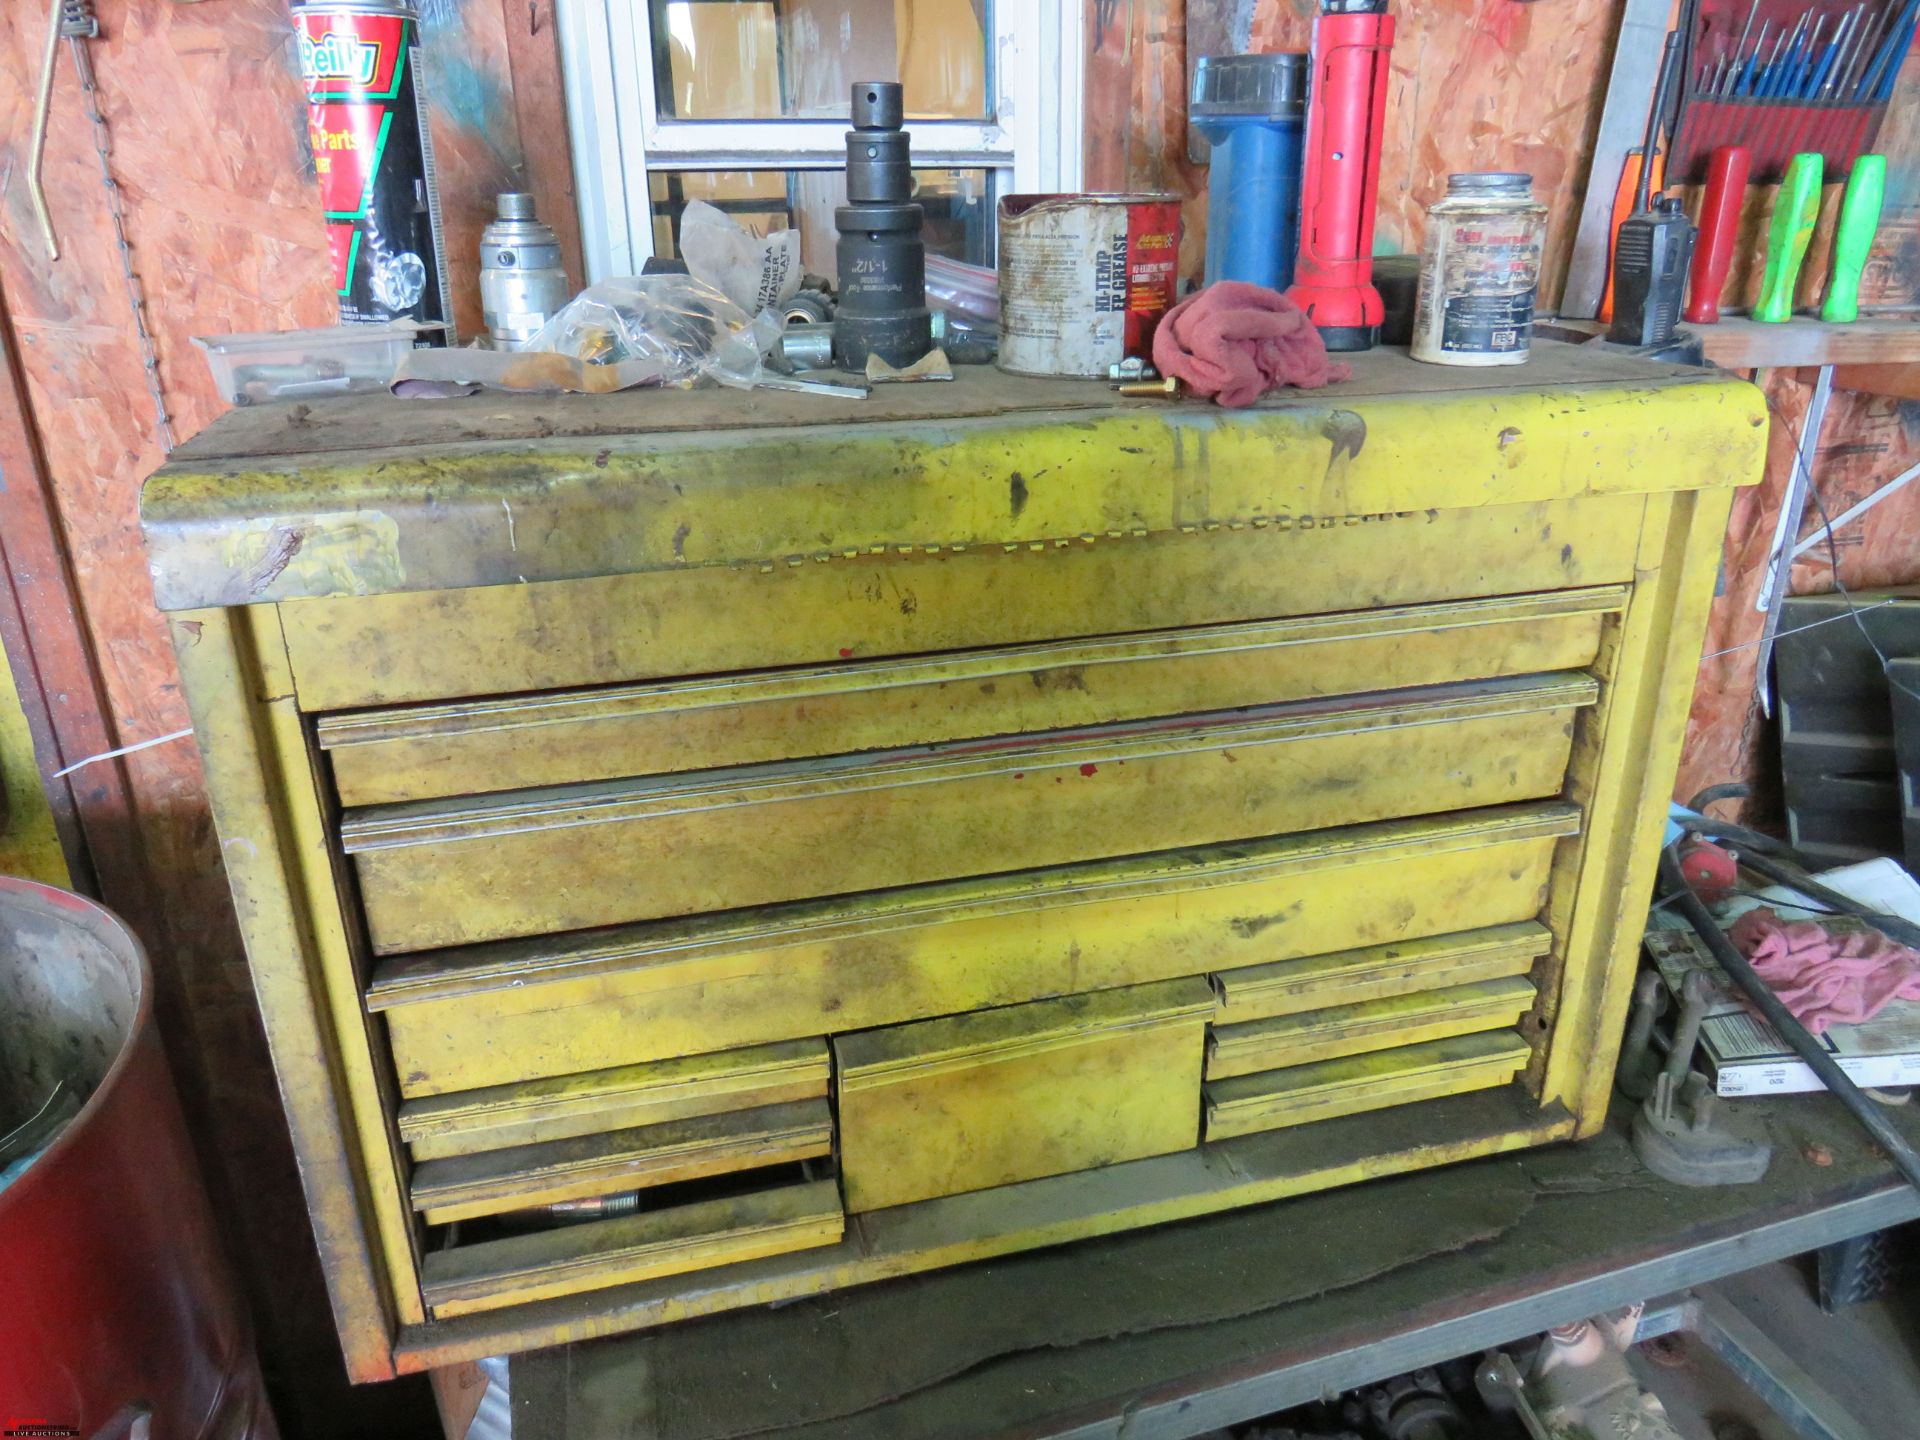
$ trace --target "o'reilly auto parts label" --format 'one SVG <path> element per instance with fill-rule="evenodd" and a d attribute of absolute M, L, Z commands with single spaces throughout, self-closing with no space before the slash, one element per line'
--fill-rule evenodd
<path fill-rule="evenodd" d="M 299 6 L 294 11 L 300 70 L 307 88 L 309 136 L 321 193 L 342 321 L 379 323 L 404 318 L 446 322 L 445 269 L 430 148 L 421 101 L 416 18 L 409 9 L 348 4 Z"/>

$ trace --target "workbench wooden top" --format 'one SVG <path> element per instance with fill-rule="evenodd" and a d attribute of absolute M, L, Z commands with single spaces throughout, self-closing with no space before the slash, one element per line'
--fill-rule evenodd
<path fill-rule="evenodd" d="M 702 565 L 784 565 L 880 553 L 940 555 L 972 547 L 1066 545 L 1220 526 L 1322 524 L 1439 509 L 1693 489 L 1760 472 L 1766 410 L 1754 388 L 1725 375 L 1542 341 L 1525 367 L 1435 368 L 1385 348 L 1354 357 L 1352 379 L 1316 392 L 1282 391 L 1241 412 L 1196 400 L 1122 399 L 1102 382 L 1033 379 L 964 366 L 950 383 L 877 386 L 865 401 L 757 390 L 637 391 L 605 396 L 497 395 L 433 401 L 368 396 L 234 410 L 182 448 L 146 485 L 142 507 L 160 608 L 174 610 L 327 596 L 533 583 Z"/>
<path fill-rule="evenodd" d="M 828 427 L 896 421 L 947 421 L 1044 411 L 1121 413 L 1166 407 L 1165 400 L 1119 398 L 1105 381 L 1039 378 L 1009 374 L 993 366 L 958 366 L 953 381 L 874 385 L 864 401 L 771 390 L 635 390 L 597 396 L 494 392 L 446 400 L 400 399 L 378 393 L 235 408 L 177 449 L 167 470 L 202 467 L 213 461 L 321 456 L 394 447 L 488 444 L 772 427 Z M 1354 371 L 1351 379 L 1319 392 L 1284 389 L 1265 396 L 1255 413 L 1384 397 L 1523 391 L 1573 386 L 1697 383 L 1712 373 L 1569 344 L 1541 341 L 1527 364 L 1515 367 L 1448 367 L 1413 362 L 1404 349 L 1384 347 L 1344 358 Z M 1179 402 L 1219 414 L 1207 401 Z"/>

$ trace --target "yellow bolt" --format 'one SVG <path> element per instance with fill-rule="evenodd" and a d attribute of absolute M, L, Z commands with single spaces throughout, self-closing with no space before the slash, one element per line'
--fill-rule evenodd
<path fill-rule="evenodd" d="M 1178 398 L 1183 392 L 1182 382 L 1176 377 L 1170 376 L 1158 381 L 1121 383 L 1112 387 L 1116 393 L 1124 397 L 1163 398 Z"/>

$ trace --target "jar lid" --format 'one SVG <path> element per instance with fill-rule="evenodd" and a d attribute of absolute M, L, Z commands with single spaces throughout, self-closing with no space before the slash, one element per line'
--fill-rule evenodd
<path fill-rule="evenodd" d="M 1307 96 L 1308 56 L 1300 51 L 1202 57 L 1197 63 L 1189 112 L 1191 117 L 1256 116 L 1277 119 L 1298 119 L 1305 115 Z"/>
<path fill-rule="evenodd" d="M 1473 172 L 1449 174 L 1447 194 L 1478 196 L 1528 196 L 1531 192 L 1531 174 L 1519 172 Z"/>

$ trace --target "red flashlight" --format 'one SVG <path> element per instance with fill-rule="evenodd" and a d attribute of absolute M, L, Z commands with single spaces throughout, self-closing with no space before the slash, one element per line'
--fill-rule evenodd
<path fill-rule="evenodd" d="M 1312 320 L 1330 351 L 1362 351 L 1376 344 L 1385 308 L 1371 280 L 1373 239 L 1393 21 L 1383 0 L 1324 0 L 1313 30 L 1302 196 L 1301 233 L 1294 282 L 1286 293 Z"/>

